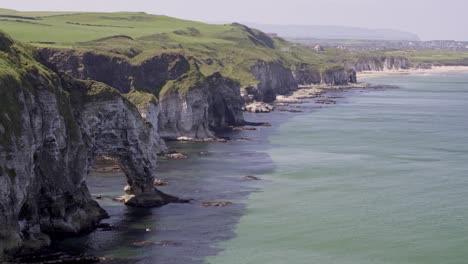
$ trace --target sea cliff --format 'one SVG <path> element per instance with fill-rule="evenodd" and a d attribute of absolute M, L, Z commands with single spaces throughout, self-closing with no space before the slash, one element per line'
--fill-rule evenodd
<path fill-rule="evenodd" d="M 38 62 L 32 48 L 15 42 L 6 35 L 0 34 L 0 61 L 2 68 L 0 79 L 0 104 L 1 110 L 0 125 L 0 219 L 2 224 L 0 228 L 0 258 L 20 252 L 34 251 L 50 244 L 50 237 L 65 235 L 76 235 L 93 229 L 107 214 L 92 198 L 86 185 L 86 178 L 94 158 L 99 155 L 108 155 L 115 158 L 127 176 L 127 183 L 125 200 L 128 205 L 147 207 L 160 205 L 170 202 L 180 202 L 177 198 L 163 194 L 153 187 L 153 180 L 156 173 L 156 150 L 160 148 L 157 141 L 151 136 L 151 131 L 135 106 L 112 87 L 95 81 L 80 81 L 65 75 L 58 75 Z"/>

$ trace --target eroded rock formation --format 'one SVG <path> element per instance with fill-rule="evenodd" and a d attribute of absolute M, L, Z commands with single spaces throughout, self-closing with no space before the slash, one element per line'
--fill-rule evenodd
<path fill-rule="evenodd" d="M 294 71 L 294 75 L 299 85 L 304 85 L 304 86 L 320 84 L 333 85 L 344 85 L 357 82 L 356 71 L 352 69 L 339 66 L 327 69 L 320 71 L 321 70 L 311 68 L 308 64 L 297 65 L 297 69 Z"/>
<path fill-rule="evenodd" d="M 51 236 L 74 235 L 91 230 L 108 214 L 92 199 L 86 184 L 86 178 L 92 161 L 96 155 L 110 155 L 117 159 L 127 176 L 127 204 L 137 206 L 156 206 L 181 200 L 161 193 L 153 187 L 156 164 L 156 153 L 159 146 L 152 136 L 148 125 L 134 106 L 111 87 L 94 81 L 78 81 L 66 76 L 59 76 L 37 62 L 29 48 L 13 42 L 8 36 L 0 35 L 0 59 L 3 69 L 0 78 L 0 260 L 19 251 L 37 250 L 49 244 Z"/>
<path fill-rule="evenodd" d="M 174 81 L 164 88 L 160 95 L 161 112 L 159 116 L 159 128 L 160 134 L 163 138 L 174 139 L 182 137 L 197 138 L 210 138 L 215 136 L 213 131 L 230 126 L 235 126 L 244 124 L 244 119 L 242 109 L 244 102 L 240 94 L 239 84 L 233 80 L 223 77 L 219 72 L 207 77 L 200 72 L 196 64 L 193 64 L 191 70 L 186 74 Z"/>
<path fill-rule="evenodd" d="M 133 64 L 124 58 L 117 56 L 111 56 L 89 51 L 83 52 L 72 50 L 62 50 L 45 48 L 38 51 L 41 61 L 50 67 L 67 74 L 75 78 L 84 80 L 89 79 L 105 83 L 115 88 L 124 94 L 133 89 L 151 93 L 158 93 L 168 80 L 174 80 L 187 72 L 190 67 L 188 60 L 180 54 L 176 53 L 165 53 L 151 57 L 138 64 Z"/>

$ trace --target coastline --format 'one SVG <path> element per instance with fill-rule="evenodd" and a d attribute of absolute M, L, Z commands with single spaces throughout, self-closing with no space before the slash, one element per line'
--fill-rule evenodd
<path fill-rule="evenodd" d="M 423 74 L 434 74 L 457 73 L 468 73 L 468 66 L 434 66 L 430 69 L 417 69 L 395 70 L 373 71 L 365 71 L 357 73 L 357 78 L 377 77 L 381 76 L 396 75 Z"/>
<path fill-rule="evenodd" d="M 207 260 L 209 264 L 254 263 L 327 263 L 331 262 L 352 263 L 368 263 L 370 255 L 386 264 L 399 263 L 403 259 L 420 259 L 419 263 L 443 263 L 446 255 L 438 250 L 440 244 L 434 243 L 434 236 L 453 248 L 449 253 L 455 261 L 462 263 L 467 254 L 463 247 L 463 223 L 452 218 L 447 210 L 459 211 L 466 193 L 456 179 L 465 180 L 463 170 L 454 169 L 451 174 L 445 172 L 457 158 L 457 168 L 466 168 L 462 157 L 466 150 L 459 145 L 465 137 L 466 125 L 462 120 L 466 112 L 466 75 L 445 75 L 421 76 L 391 76 L 374 80 L 381 83 L 398 84 L 401 88 L 363 92 L 349 90 L 338 105 L 303 116 L 298 116 L 280 128 L 281 132 L 273 137 L 271 143 L 276 147 L 269 153 L 279 169 L 269 179 L 274 183 L 262 186 L 262 192 L 253 193 L 249 198 L 248 211 L 236 228 L 237 238 L 218 246 L 223 250 L 221 254 Z M 440 229 L 434 228 L 434 216 L 438 223 L 446 223 L 453 228 L 449 237 L 441 236 Z M 439 189 L 441 180 L 446 182 L 448 175 L 453 175 L 452 188 Z M 454 141 L 442 140 L 445 133 L 456 135 L 447 137 Z M 417 251 L 414 247 L 415 239 L 420 243 Z M 435 193 L 427 194 L 429 185 Z M 451 196 L 453 189 L 457 190 L 457 196 Z M 462 118 L 452 119 L 453 113 Z"/>
<path fill-rule="evenodd" d="M 184 198 L 192 199 L 190 204 L 170 204 L 157 209 L 148 209 L 128 208 L 111 199 L 120 194 L 120 189 L 125 180 L 121 172 L 109 170 L 102 172 L 96 171 L 89 177 L 89 186 L 93 196 L 103 196 L 97 201 L 110 213 L 111 218 L 103 223 L 113 227 L 108 230 L 101 228 L 85 236 L 65 238 L 56 241 L 51 248 L 54 252 L 62 252 L 73 257 L 84 256 L 99 259 L 101 263 L 131 263 L 140 260 L 143 251 L 156 251 L 158 255 L 144 255 L 143 260 L 170 263 L 180 263 L 201 264 L 206 257 L 218 255 L 221 250 L 217 247 L 221 242 L 231 240 L 235 235 L 234 230 L 243 215 L 250 195 L 260 189 L 267 181 L 250 181 L 244 179 L 246 175 L 252 175 L 261 179 L 266 179 L 277 170 L 267 151 L 272 147 L 269 139 L 287 120 L 305 114 L 309 114 L 321 108 L 330 107 L 346 98 L 346 93 L 355 88 L 365 90 L 363 84 L 342 86 L 319 86 L 301 87 L 296 93 L 297 101 L 273 103 L 277 110 L 267 114 L 245 112 L 246 119 L 253 122 L 271 122 L 271 127 L 262 127 L 255 130 L 235 130 L 223 132 L 218 136 L 226 136 L 234 139 L 222 144 L 215 142 L 194 142 L 174 141 L 169 143 L 170 147 L 180 153 L 186 154 L 188 158 L 181 164 L 180 160 L 164 158 L 159 161 L 159 177 L 168 181 L 169 185 L 160 187 L 164 191 L 172 193 L 185 193 Z M 233 204 L 225 207 L 202 207 L 204 201 L 227 201 Z M 251 141 L 236 141 L 240 138 L 249 138 Z M 190 178 L 184 177 L 188 173 L 192 174 Z M 174 225 L 178 226 L 177 230 L 172 229 Z M 188 255 L 182 252 L 193 252 Z M 155 231 L 145 232 L 146 229 Z M 221 170 L 226 171 L 220 175 Z"/>

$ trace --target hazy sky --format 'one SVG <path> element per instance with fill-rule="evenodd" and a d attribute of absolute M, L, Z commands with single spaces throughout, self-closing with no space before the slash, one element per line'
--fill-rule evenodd
<path fill-rule="evenodd" d="M 75 0 L 0 0 L 0 7 L 22 10 L 83 11 L 142 11 L 154 14 L 162 14 L 182 18 L 210 22 L 251 22 L 267 24 L 342 25 L 372 28 L 388 28 L 404 30 L 418 34 L 423 40 L 436 39 L 445 39 L 468 40 L 468 0 L 281 0 L 237 0 L 233 1 L 219 0 Z"/>

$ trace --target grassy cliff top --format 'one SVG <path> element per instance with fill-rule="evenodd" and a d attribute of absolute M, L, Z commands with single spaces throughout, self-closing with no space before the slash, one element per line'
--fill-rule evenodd
<path fill-rule="evenodd" d="M 232 25 L 211 25 L 198 22 L 179 19 L 158 15 L 152 15 L 144 13 L 121 12 L 113 13 L 74 13 L 60 12 L 56 13 L 52 12 L 19 12 L 12 10 L 0 9 L 0 26 L 15 38 L 21 41 L 49 45 L 73 45 L 79 42 L 84 42 L 117 35 L 125 35 L 135 38 L 151 35 L 185 30 L 190 27 L 192 27 L 204 32 L 205 36 L 205 41 L 209 41 L 207 38 L 231 29 Z"/>
<path fill-rule="evenodd" d="M 126 98 L 139 109 L 145 109 L 152 103 L 157 105 L 158 101 L 157 97 L 153 94 L 145 92 L 139 91 L 134 90 L 124 95 L 125 99 Z"/>
<path fill-rule="evenodd" d="M 89 50 L 125 58 L 135 64 L 140 63 L 146 59 L 164 52 L 176 52 L 196 59 L 202 73 L 207 76 L 219 71 L 224 76 L 232 78 L 244 85 L 256 84 L 257 80 L 251 75 L 251 68 L 259 61 L 275 61 L 287 67 L 293 68 L 295 64 L 307 64 L 320 70 L 337 66 L 326 54 L 319 54 L 311 49 L 299 46 L 280 39 L 272 39 L 262 32 L 236 23 L 231 24 L 215 25 L 157 15 L 124 12 L 112 13 L 22 12 L 0 9 L 0 28 L 6 31 L 17 39 L 41 47 L 65 48 L 79 50 Z"/>

